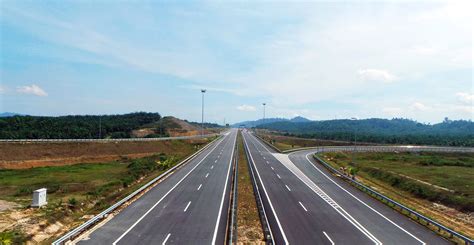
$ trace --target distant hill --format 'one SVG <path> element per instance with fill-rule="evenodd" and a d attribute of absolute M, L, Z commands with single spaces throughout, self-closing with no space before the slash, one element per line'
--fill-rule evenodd
<path fill-rule="evenodd" d="M 404 119 L 382 119 L 372 118 L 374 119 L 354 120 L 336 120 L 301 122 L 297 123 L 290 121 L 284 121 L 261 125 L 257 127 L 277 131 L 291 135 L 309 138 L 317 138 L 335 140 L 354 140 L 354 133 L 359 141 L 380 143 L 403 144 L 417 144 L 440 145 L 465 146 L 474 146 L 474 123 L 471 121 L 460 120 L 456 121 L 445 120 L 444 122 L 432 125 L 420 123 L 412 120 Z"/>
<path fill-rule="evenodd" d="M 2 112 L 4 113 L 0 113 L 0 117 L 10 117 L 17 116 L 21 116 L 22 114 L 11 112 Z"/>
<path fill-rule="evenodd" d="M 298 123 L 305 122 L 310 122 L 312 121 L 308 119 L 300 116 L 296 116 L 298 117 L 295 117 L 291 119 L 290 118 L 290 122 Z"/>
<path fill-rule="evenodd" d="M 242 126 L 248 128 L 256 127 L 265 124 L 269 124 L 279 122 L 310 122 L 312 121 L 303 117 L 301 117 L 299 116 L 292 119 L 278 118 L 270 118 L 260 119 L 253 121 L 245 121 L 233 124 L 232 127 L 238 127 Z"/>
<path fill-rule="evenodd" d="M 0 118 L 0 139 L 36 139 L 40 138 L 44 139 L 67 138 L 128 138 L 133 136 L 132 131 L 139 128 L 143 125 L 158 121 L 162 118 L 159 113 L 153 113 L 139 112 L 120 115 L 81 115 L 53 117 L 33 116 L 20 116 L 4 117 Z"/>

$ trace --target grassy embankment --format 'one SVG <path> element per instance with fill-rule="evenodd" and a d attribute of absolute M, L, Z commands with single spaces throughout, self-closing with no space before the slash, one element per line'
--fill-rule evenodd
<path fill-rule="evenodd" d="M 0 195 L 1 199 L 19 204 L 21 207 L 9 212 L 0 213 L 0 244 L 9 242 L 17 243 L 30 240 L 39 241 L 43 243 L 51 242 L 52 237 L 74 225 L 84 221 L 83 216 L 97 213 L 124 197 L 152 179 L 165 171 L 195 151 L 205 141 L 191 143 L 184 141 L 177 141 L 167 144 L 166 151 L 158 151 L 153 155 L 141 158 L 132 159 L 125 157 L 119 160 L 101 163 L 89 163 L 61 166 L 51 166 L 26 169 L 6 169 L 0 170 Z M 40 209 L 27 208 L 31 201 L 32 190 L 43 187 L 48 188 L 48 205 Z M 56 232 L 42 232 L 52 225 L 57 225 L 59 221 L 60 225 Z M 27 219 L 29 222 L 18 222 L 18 219 Z"/>
<path fill-rule="evenodd" d="M 262 227 L 260 222 L 259 215 L 253 190 L 252 183 L 247 160 L 244 148 L 243 139 L 240 133 L 238 136 L 239 159 L 238 170 L 238 197 L 237 220 L 238 244 L 264 244 L 265 242 Z"/>
<path fill-rule="evenodd" d="M 474 154 L 448 153 L 357 153 L 355 163 L 351 163 L 351 153 L 321 153 L 320 156 L 336 168 L 342 167 L 353 168 L 356 173 L 356 178 L 392 198 L 428 216 L 433 218 L 458 231 L 473 237 L 474 235 L 473 221 L 469 214 L 474 212 Z"/>

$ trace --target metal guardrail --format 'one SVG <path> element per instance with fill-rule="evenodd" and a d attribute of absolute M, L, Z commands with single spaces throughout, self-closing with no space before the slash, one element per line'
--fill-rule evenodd
<path fill-rule="evenodd" d="M 413 219 L 413 216 L 415 216 L 417 222 L 424 222 L 428 225 L 432 225 L 436 227 L 439 233 L 443 231 L 449 234 L 450 238 L 455 237 L 460 240 L 464 241 L 464 244 L 474 244 L 474 240 L 471 239 L 431 219 L 399 203 L 363 184 L 359 182 L 348 177 L 314 154 L 313 155 L 314 158 L 332 172 L 338 174 L 342 178 L 355 186 L 363 191 L 385 203 L 393 208 L 398 207 L 401 213 L 404 211 L 408 212 L 408 216 Z"/>
<path fill-rule="evenodd" d="M 165 137 L 157 138 L 136 138 L 104 139 L 0 139 L 0 143 L 57 143 L 78 142 L 120 142 L 125 141 L 123 142 L 132 141 L 156 141 L 177 140 L 190 139 L 201 138 L 205 138 L 220 135 L 216 133 L 214 134 L 199 135 L 187 136 Z"/>
<path fill-rule="evenodd" d="M 251 176 L 252 185 L 254 193 L 256 193 L 255 200 L 256 198 L 257 207 L 259 214 L 262 226 L 262 229 L 264 233 L 266 241 L 266 244 L 274 244 L 274 241 L 272 239 L 272 235 L 270 231 L 270 224 L 267 222 L 268 220 L 263 204 L 262 198 L 258 187 L 258 183 L 255 177 L 254 171 L 253 164 L 251 164 L 251 159 L 249 156 L 249 150 L 246 146 L 246 142 L 245 139 L 243 139 L 244 143 L 244 146 L 247 162 Z M 244 138 L 243 133 L 241 138 Z"/>
<path fill-rule="evenodd" d="M 409 145 L 391 146 L 355 146 L 325 146 L 313 147 L 297 148 L 289 150 L 284 151 L 281 153 L 290 153 L 298 151 L 306 150 L 310 150 L 312 149 L 318 152 L 331 152 L 344 151 L 367 152 L 421 152 L 444 152 L 467 153 L 474 153 L 474 148 L 470 147 L 458 147 L 424 146 L 413 146 Z"/>
<path fill-rule="evenodd" d="M 232 203 L 230 213 L 230 226 L 228 244 L 236 244 L 237 240 L 237 218 L 238 192 L 237 194 L 238 188 L 238 168 L 239 148 L 237 143 L 235 147 L 235 150 L 236 154 L 234 154 L 234 169 L 232 193 Z"/>
<path fill-rule="evenodd" d="M 257 134 L 254 134 L 254 136 L 255 136 L 267 145 L 271 147 L 273 149 L 279 153 L 283 153 L 282 151 L 272 144 L 266 140 L 262 138 Z"/>
<path fill-rule="evenodd" d="M 100 221 L 105 218 L 119 207 L 136 196 L 137 195 L 160 180 L 167 176 L 181 166 L 191 160 L 204 150 L 208 148 L 216 142 L 220 137 L 214 140 L 196 152 L 168 170 L 144 185 L 126 197 L 111 206 L 97 215 L 87 221 L 61 237 L 52 243 L 54 245 L 58 245 L 63 244 L 68 241 L 76 237 Z"/>

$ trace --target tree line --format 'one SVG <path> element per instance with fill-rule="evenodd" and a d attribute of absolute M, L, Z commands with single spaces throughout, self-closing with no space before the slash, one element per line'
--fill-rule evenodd
<path fill-rule="evenodd" d="M 408 119 L 396 118 L 391 120 L 385 119 L 343 120 L 316 121 L 295 123 L 286 121 L 284 122 L 277 122 L 261 125 L 257 127 L 265 129 L 277 131 L 285 135 L 297 136 L 297 137 L 347 141 L 357 141 L 388 144 L 404 144 L 427 145 L 460 146 L 474 146 L 474 122 L 463 120 L 452 121 L 446 118 L 442 123 L 434 124 L 424 124 Z"/>
<path fill-rule="evenodd" d="M 136 112 L 122 115 L 81 115 L 53 117 L 33 116 L 17 116 L 0 118 L 0 139 L 48 139 L 73 138 L 80 139 L 103 138 L 127 138 L 131 137 L 131 131 L 138 128 L 143 125 L 158 121 L 162 118 L 159 113 Z"/>

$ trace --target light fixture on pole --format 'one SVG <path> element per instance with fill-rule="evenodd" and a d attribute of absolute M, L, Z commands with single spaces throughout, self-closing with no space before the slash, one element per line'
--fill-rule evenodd
<path fill-rule="evenodd" d="M 201 135 L 204 135 L 204 94 L 206 91 L 205 89 L 201 89 L 202 97 L 202 115 L 201 130 Z"/>
<path fill-rule="evenodd" d="M 263 107 L 263 125 L 265 122 L 265 109 L 266 103 L 262 103 Z"/>

